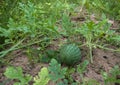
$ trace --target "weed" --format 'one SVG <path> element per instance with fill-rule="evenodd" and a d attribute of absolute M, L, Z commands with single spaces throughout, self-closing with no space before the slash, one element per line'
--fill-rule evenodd
<path fill-rule="evenodd" d="M 83 78 L 82 74 L 85 73 L 87 65 L 90 63 L 88 62 L 90 61 L 86 60 L 84 62 L 79 65 L 77 65 L 77 71 L 81 76 Z"/>
<path fill-rule="evenodd" d="M 59 59 L 59 52 L 56 50 L 48 49 L 43 52 L 44 53 L 39 54 L 40 60 L 41 62 L 45 63 L 49 63 L 51 60 L 53 58 L 59 61 L 58 57 Z"/>
<path fill-rule="evenodd" d="M 26 85 L 27 84 L 28 85 L 29 81 L 33 78 L 31 76 L 27 74 L 27 75 L 24 76 L 23 72 L 21 67 L 7 67 L 7 68 L 4 74 L 7 78 L 12 79 L 12 80 L 15 79 L 19 80 L 21 82 L 15 82 L 14 85 Z"/>
<path fill-rule="evenodd" d="M 73 22 L 72 24 L 69 17 L 67 14 L 64 14 L 62 17 L 62 29 L 64 29 L 64 32 L 61 33 L 65 36 L 69 36 L 70 37 L 73 33 L 74 35 L 75 30 L 74 32 L 73 26 Z"/>
<path fill-rule="evenodd" d="M 58 63 L 60 59 L 59 57 L 64 57 L 68 57 L 68 63 L 71 64 L 75 62 L 79 61 L 79 59 L 74 60 L 74 56 L 80 57 L 79 52 L 75 53 L 75 48 L 74 50 L 71 45 L 70 47 L 69 45 L 68 51 L 63 51 L 64 55 L 60 56 L 59 51 L 53 50 L 46 50 L 47 48 L 46 47 L 50 45 L 52 40 L 61 37 L 61 36 L 67 38 L 68 42 L 66 43 L 76 43 L 75 39 L 76 35 L 84 38 L 84 40 L 80 40 L 80 42 L 78 41 L 81 46 L 86 46 L 89 50 L 89 54 L 91 62 L 93 62 L 93 56 L 92 52 L 94 48 L 99 48 L 113 51 L 117 51 L 120 52 L 120 48 L 116 49 L 107 48 L 108 43 L 109 44 L 116 44 L 116 46 L 120 46 L 120 37 L 118 32 L 118 34 L 114 31 L 109 29 L 111 26 L 108 22 L 107 16 L 111 19 L 120 20 L 120 5 L 119 0 L 80 0 L 45 0 L 28 0 L 30 1 L 24 0 L 1 0 L 0 3 L 0 8 L 1 6 L 0 13 L 0 58 L 2 58 L 0 61 L 3 64 L 5 61 L 3 57 L 4 57 L 9 53 L 13 51 L 18 49 L 27 48 L 26 52 L 29 59 L 29 62 L 32 64 L 36 63 L 40 61 L 46 62 L 50 62 L 48 68 L 47 67 L 43 67 L 36 77 L 34 77 L 34 85 L 46 85 L 49 81 L 50 80 L 54 82 L 58 85 L 80 85 L 78 84 L 87 85 L 99 85 L 97 81 L 85 78 L 84 79 L 84 74 L 86 70 L 86 68 L 89 62 L 86 60 L 81 64 L 76 66 L 78 67 L 76 68 L 71 68 L 63 67 Z M 74 10 L 76 6 L 80 6 L 80 9 L 77 9 L 77 13 L 78 12 L 82 13 L 84 8 L 89 8 L 87 9 L 91 11 L 90 13 L 96 10 L 96 12 L 103 17 L 96 18 L 98 19 L 101 18 L 99 22 L 97 23 L 93 21 L 89 20 L 85 22 L 79 28 L 77 24 L 71 22 L 70 14 L 74 14 Z M 32 77 L 29 75 L 24 75 L 21 67 L 8 67 L 5 72 L 4 75 L 8 78 L 13 80 L 15 79 L 16 80 L 14 84 L 15 85 L 28 85 L 28 84 Z M 120 83 L 120 81 L 116 76 L 120 75 L 119 72 L 120 73 L 119 69 L 116 65 L 110 72 L 110 75 L 105 72 L 102 73 L 105 84 L 106 85 L 108 85 L 112 83 Z M 76 71 L 76 69 L 79 74 L 82 81 L 83 82 L 77 82 L 72 78 L 71 74 L 75 72 Z M 29 46 L 33 45 L 36 44 L 40 48 L 39 50 L 30 48 Z M 66 63 L 67 63 L 65 59 L 65 58 L 63 59 L 65 64 Z M 70 60 L 73 56 L 73 60 L 69 61 Z M 72 55 L 72 50 L 69 49 L 73 49 L 73 54 Z"/>
<path fill-rule="evenodd" d="M 56 82 L 61 79 L 64 79 L 65 77 L 66 72 L 67 68 L 61 68 L 61 64 L 60 64 L 54 59 L 52 59 L 50 63 L 50 65 L 48 69 L 49 70 L 51 74 L 50 75 L 50 79 L 54 81 L 55 82 Z"/>
<path fill-rule="evenodd" d="M 39 50 L 38 50 L 34 48 L 29 48 L 28 46 L 28 50 L 27 48 L 26 53 L 30 63 L 31 63 L 32 66 L 33 64 L 38 62 L 39 60 L 39 52 L 40 54 Z"/>
<path fill-rule="evenodd" d="M 117 76 L 120 75 L 120 71 L 119 66 L 113 66 L 115 67 L 111 70 L 110 71 L 110 75 L 105 72 L 102 72 L 102 75 L 104 80 L 104 84 L 107 85 L 111 85 L 113 82 L 113 84 L 116 83 L 120 84 L 120 79 L 117 79 Z"/>
<path fill-rule="evenodd" d="M 75 68 L 71 67 L 67 69 L 66 78 L 68 78 L 69 81 L 73 82 L 73 80 L 71 76 L 71 74 L 75 72 Z"/>
<path fill-rule="evenodd" d="M 45 67 L 44 66 L 38 74 L 38 76 L 34 77 L 34 81 L 33 85 L 46 85 L 49 81 L 50 80 L 49 75 L 48 69 Z"/>
<path fill-rule="evenodd" d="M 107 20 L 103 14 L 103 21 L 101 21 L 96 24 L 95 22 L 91 21 L 89 21 L 85 23 L 80 27 L 82 28 L 76 29 L 76 32 L 82 34 L 85 39 L 85 42 L 83 42 L 83 45 L 86 45 L 89 49 L 89 54 L 91 61 L 92 62 L 93 62 L 92 53 L 92 49 L 97 47 L 105 49 L 103 48 L 105 47 L 101 44 L 105 44 L 103 43 L 106 42 L 110 39 L 111 39 L 112 36 L 115 40 L 115 38 L 113 36 L 115 35 L 115 31 L 110 30 L 109 27 L 110 29 L 110 24 L 107 23 Z M 116 40 L 118 41 L 117 38 Z"/>
<path fill-rule="evenodd" d="M 61 17 L 64 12 L 65 11 L 70 10 L 69 5 L 66 1 L 64 4 L 62 2 L 64 1 L 58 1 L 58 0 L 53 2 L 53 1 L 42 2 L 36 3 L 36 2 L 36 0 L 34 1 L 23 1 L 21 0 L 20 2 L 17 0 L 16 1 L 17 5 L 14 9 L 14 14 L 16 15 L 11 15 L 15 17 L 10 17 L 8 18 L 7 27 L 0 27 L 0 37 L 5 37 L 5 42 L 6 44 L 11 46 L 11 42 L 13 45 L 16 44 L 20 40 L 24 38 L 25 38 L 29 39 L 25 41 L 30 42 L 38 42 L 37 44 L 39 44 L 45 48 L 44 44 L 45 45 L 47 45 L 51 42 L 50 41 L 46 41 L 41 43 L 39 43 L 38 40 L 41 41 L 46 39 L 52 40 L 54 38 L 58 37 L 59 33 L 58 32 L 58 27 L 56 25 L 57 20 L 61 18 Z M 18 46 L 17 46 L 17 48 L 22 48 Z M 9 52 L 4 53 L 6 54 Z M 31 45 L 28 43 L 27 43 L 27 44 Z M 1 47 L 3 46 L 2 44 Z M 3 53 L 5 52 L 1 52 Z"/>
<path fill-rule="evenodd" d="M 88 78 L 84 78 L 83 83 L 82 85 L 100 85 L 102 84 L 98 84 L 100 83 L 94 79 L 88 79 L 90 78 L 86 79 Z"/>
<path fill-rule="evenodd" d="M 87 66 L 89 63 L 86 59 L 82 64 L 78 65 L 77 66 L 77 72 L 79 73 L 80 77 L 82 80 L 83 85 L 84 85 L 85 82 L 84 79 L 83 75 L 86 71 Z"/>

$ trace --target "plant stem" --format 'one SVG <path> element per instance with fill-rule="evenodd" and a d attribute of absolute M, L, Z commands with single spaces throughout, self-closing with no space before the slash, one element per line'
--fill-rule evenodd
<path fill-rule="evenodd" d="M 39 43 L 43 41 L 45 40 L 43 40 L 35 41 L 35 42 L 24 45 L 20 47 L 16 47 L 19 46 L 25 39 L 26 38 L 23 39 L 20 41 L 15 45 L 10 48 L 10 49 L 0 52 L 0 58 L 4 57 L 5 55 L 12 51 L 20 49 L 34 44 Z"/>
<path fill-rule="evenodd" d="M 5 51 L 0 52 L 1 55 L 0 56 L 1 59 L 3 57 L 11 51 L 12 51 L 25 40 L 25 38 L 23 39 L 13 46 L 9 49 Z"/>
<path fill-rule="evenodd" d="M 91 63 L 93 63 L 93 59 L 92 52 L 92 47 L 90 45 L 89 50 L 89 51 Z"/>

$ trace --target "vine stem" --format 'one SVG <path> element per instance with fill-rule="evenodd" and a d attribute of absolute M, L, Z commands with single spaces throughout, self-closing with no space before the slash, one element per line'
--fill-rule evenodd
<path fill-rule="evenodd" d="M 13 46 L 9 49 L 4 51 L 0 52 L 0 58 L 4 57 L 5 55 L 12 51 L 25 40 L 25 38 L 23 39 Z"/>
<path fill-rule="evenodd" d="M 13 46 L 9 49 L 4 51 L 0 52 L 0 58 L 4 57 L 6 55 L 10 52 L 16 50 L 29 46 L 33 45 L 34 44 L 39 43 L 45 40 L 43 39 L 44 40 L 35 41 L 32 43 L 27 44 L 20 47 L 16 47 L 18 46 L 27 38 L 25 38 L 23 39 Z"/>

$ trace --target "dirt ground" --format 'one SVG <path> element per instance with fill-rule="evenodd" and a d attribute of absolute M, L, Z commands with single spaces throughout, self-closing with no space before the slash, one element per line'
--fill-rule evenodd
<path fill-rule="evenodd" d="M 93 79 L 97 80 L 100 84 L 100 85 L 104 85 L 103 83 L 102 74 L 101 76 L 101 71 L 105 71 L 105 72 L 109 73 L 110 70 L 116 65 L 118 65 L 120 68 L 120 53 L 108 51 L 109 50 L 105 50 L 97 48 L 95 49 L 93 49 L 93 63 L 89 63 L 89 64 L 84 75 L 84 78 L 87 79 Z M 29 74 L 33 76 L 33 77 L 37 75 L 37 74 L 40 70 L 41 68 L 45 66 L 46 66 L 47 68 L 48 64 L 39 63 L 32 65 L 29 61 L 28 56 L 21 50 L 17 50 L 12 53 L 12 57 L 13 56 L 15 57 L 10 58 L 9 65 L 15 66 L 19 66 L 23 68 L 23 72 Z M 0 83 L 4 81 L 5 79 L 6 81 L 6 79 L 3 73 L 5 72 L 6 66 L 2 65 L 0 67 Z M 82 59 L 80 63 L 86 59 L 88 59 L 87 55 L 88 53 L 88 52 L 87 48 L 81 48 L 82 54 Z M 80 77 L 78 77 L 80 76 L 76 74 L 72 74 L 73 78 L 77 81 L 81 81 Z M 13 81 L 8 81 L 10 82 L 5 84 L 6 85 L 13 85 Z M 79 18 L 72 18 L 74 22 L 75 19 L 75 21 L 79 21 Z M 56 41 L 58 42 L 60 41 L 60 43 L 66 40 L 62 38 L 62 40 Z M 50 82 L 49 85 L 54 85 L 54 83 Z M 54 46 L 54 48 L 52 47 L 53 49 L 57 49 L 57 46 Z M 120 84 L 110 84 L 113 85 L 120 85 Z M 32 82 L 30 82 L 30 85 L 32 85 Z M 53 43 L 56 43 L 55 40 Z M 116 27 L 115 25 L 114 29 Z M 55 45 L 57 44 L 53 44 Z M 81 21 L 81 18 L 80 19 Z"/>
<path fill-rule="evenodd" d="M 105 85 L 103 83 L 102 74 L 101 76 L 101 71 L 104 71 L 108 73 L 112 68 L 116 65 L 120 66 L 120 53 L 114 53 L 116 52 L 112 53 L 114 52 L 98 49 L 94 49 L 93 52 L 93 61 L 94 59 L 93 63 L 91 63 L 88 65 L 86 73 L 84 75 L 85 78 L 88 79 L 94 79 L 98 81 L 101 85 Z M 24 73 L 27 73 L 33 76 L 37 75 L 37 74 L 40 70 L 42 67 L 47 66 L 48 66 L 48 64 L 44 64 L 38 63 L 34 65 L 32 65 L 30 64 L 27 56 L 20 50 L 16 51 L 12 54 L 14 54 L 14 58 L 12 60 L 11 58 L 10 65 L 17 66 L 19 66 L 23 68 Z M 3 72 L 4 74 L 6 66 L 1 66 L 0 69 L 0 82 L 4 82 L 3 81 L 7 79 L 5 78 Z M 87 59 L 86 53 L 87 51 L 86 49 L 82 49 L 83 53 L 82 56 L 82 60 L 83 62 L 86 58 Z M 80 79 L 78 75 L 76 74 L 71 75 L 73 76 L 73 79 L 74 77 L 76 81 L 80 81 Z M 11 81 L 7 84 L 5 85 L 13 85 L 13 81 Z M 48 84 L 51 85 L 55 85 L 52 83 Z"/>

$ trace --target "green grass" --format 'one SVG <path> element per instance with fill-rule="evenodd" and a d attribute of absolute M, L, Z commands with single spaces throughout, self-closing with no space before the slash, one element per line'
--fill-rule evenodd
<path fill-rule="evenodd" d="M 49 70 L 52 74 L 50 76 L 51 80 L 52 80 L 60 85 L 66 85 L 70 83 L 73 85 L 81 84 L 85 85 L 89 84 L 93 85 L 95 83 L 99 85 L 97 81 L 93 80 L 88 80 L 87 82 L 83 75 L 86 70 L 88 63 L 87 61 L 84 62 L 82 61 L 83 64 L 78 63 L 77 68 L 76 66 L 71 69 L 69 67 L 62 68 L 62 64 L 55 60 L 50 60 L 53 58 L 59 57 L 59 50 L 64 43 L 61 43 L 56 40 L 62 39 L 66 39 L 66 43 L 64 44 L 75 44 L 79 46 L 81 49 L 84 45 L 88 49 L 87 56 L 88 56 L 88 60 L 92 63 L 94 62 L 93 53 L 92 55 L 93 49 L 99 48 L 105 50 L 109 50 L 113 52 L 120 52 L 120 35 L 119 37 L 120 32 L 116 30 L 111 30 L 112 25 L 107 21 L 112 20 L 116 21 L 117 23 L 120 19 L 120 0 L 80 0 L 73 0 L 75 1 L 69 0 L 28 0 L 1 0 L 0 3 L 0 59 L 1 59 L 0 63 L 5 64 L 3 63 L 7 63 L 1 60 L 7 60 L 9 56 L 9 54 L 17 50 L 21 49 L 25 51 L 28 57 L 31 64 L 36 63 L 41 63 L 41 61 L 45 61 L 48 63 L 51 61 L 50 65 L 48 68 L 48 72 Z M 71 74 L 75 72 L 79 73 L 82 78 L 82 82 L 75 82 L 71 75 Z M 115 78 L 111 79 L 108 74 L 103 72 L 103 75 L 105 82 L 116 82 Z M 77 21 L 73 22 L 71 18 L 72 17 L 76 17 L 77 14 L 79 17 L 83 17 L 86 19 L 83 21 Z M 47 51 L 49 47 L 52 43 L 58 46 L 56 50 L 51 51 Z M 95 21 L 90 18 L 93 13 L 95 16 Z M 111 48 L 108 48 L 108 46 L 111 46 L 114 45 L 115 49 Z M 32 46 L 37 46 L 37 49 L 32 49 Z M 76 41 L 77 36 L 78 37 L 80 38 Z M 12 68 L 12 70 L 16 72 L 16 70 Z M 116 73 L 117 69 L 115 69 L 114 73 Z M 56 44 L 51 42 L 56 41 Z M 8 67 L 7 71 L 11 70 Z M 54 79 L 53 75 L 57 76 Z M 119 74 L 113 74 L 114 76 Z M 68 70 L 68 74 L 66 73 Z M 10 74 L 6 74 L 6 76 L 8 75 Z M 24 79 L 22 75 L 23 81 Z M 88 13 L 86 14 L 83 13 Z"/>

